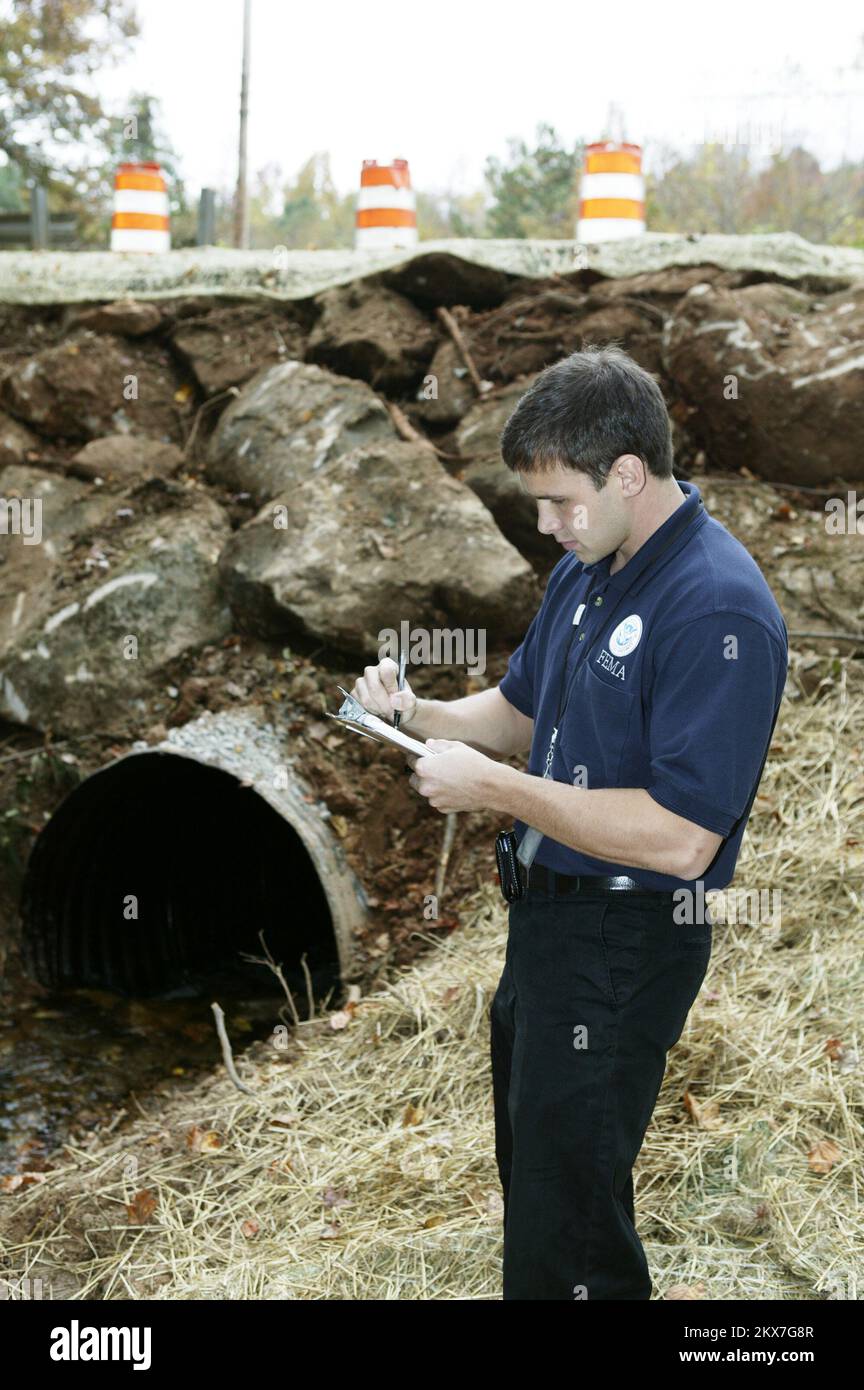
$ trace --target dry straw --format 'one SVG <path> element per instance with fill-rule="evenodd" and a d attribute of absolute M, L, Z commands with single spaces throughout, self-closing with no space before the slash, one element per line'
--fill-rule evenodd
<path fill-rule="evenodd" d="M 43 1278 L 44 1296 L 86 1299 L 499 1299 L 502 1207 L 494 1160 L 487 1010 L 503 964 L 506 924 L 496 889 L 486 883 L 462 909 L 462 928 L 441 941 L 429 932 L 426 957 L 338 1016 L 291 1027 L 285 1052 L 263 1043 L 237 1057 L 237 1071 L 256 1097 L 240 1094 L 223 1071 L 165 1103 L 154 1097 L 126 1131 L 98 1135 L 87 1149 L 66 1146 L 47 1178 L 2 1197 L 4 1277 Z M 848 686 L 849 661 L 829 662 L 830 676 L 810 695 L 790 682 L 736 876 L 736 886 L 782 892 L 781 923 L 716 921 L 710 970 L 669 1066 L 636 1172 L 637 1219 L 655 1280 L 655 1296 L 797 1300 L 864 1297 L 861 1274 L 862 1073 L 857 1019 L 862 987 L 862 698 Z"/>

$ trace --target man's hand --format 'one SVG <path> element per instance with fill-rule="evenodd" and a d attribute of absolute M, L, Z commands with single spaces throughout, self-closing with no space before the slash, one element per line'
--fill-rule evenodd
<path fill-rule="evenodd" d="M 367 666 L 362 677 L 356 681 L 351 693 L 365 709 L 389 721 L 396 710 L 401 710 L 400 728 L 404 728 L 416 714 L 417 699 L 406 679 L 402 692 L 398 691 L 398 667 L 396 662 L 389 657 L 384 659 L 376 666 Z"/>
<path fill-rule="evenodd" d="M 443 813 L 483 810 L 489 807 L 491 790 L 502 768 L 500 764 L 462 742 L 440 739 L 427 740 L 429 748 L 435 751 L 436 756 L 419 756 L 408 758 L 414 770 L 409 782 L 420 794 L 427 798 L 431 806 Z"/>

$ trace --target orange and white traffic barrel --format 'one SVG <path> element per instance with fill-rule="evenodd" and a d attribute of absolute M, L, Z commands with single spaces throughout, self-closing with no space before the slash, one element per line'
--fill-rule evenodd
<path fill-rule="evenodd" d="M 361 172 L 361 184 L 357 203 L 355 231 L 355 249 L 389 250 L 415 246 L 418 239 L 416 216 L 415 195 L 411 185 L 407 159 L 393 159 L 390 164 L 379 166 L 376 160 L 364 160 Z"/>
<path fill-rule="evenodd" d="M 170 250 L 170 233 L 168 192 L 159 162 L 130 162 L 119 165 L 116 173 L 110 247 L 111 251 L 130 252 L 165 252 Z"/>
<path fill-rule="evenodd" d="M 642 150 L 640 145 L 610 140 L 590 144 L 586 147 L 580 191 L 580 202 L 576 238 L 580 242 L 602 241 L 638 235 L 645 232 L 645 191 L 642 170 Z"/>

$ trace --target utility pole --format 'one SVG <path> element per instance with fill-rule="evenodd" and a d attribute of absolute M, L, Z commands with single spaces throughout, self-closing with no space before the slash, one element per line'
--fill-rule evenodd
<path fill-rule="evenodd" d="M 247 143 L 250 29 L 251 0 L 244 0 L 244 19 L 241 86 L 238 173 L 234 209 L 234 247 L 248 250 L 249 244 L 249 219 L 247 189 Z"/>

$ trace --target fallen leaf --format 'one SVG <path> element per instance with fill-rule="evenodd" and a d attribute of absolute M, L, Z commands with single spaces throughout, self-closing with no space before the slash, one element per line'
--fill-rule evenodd
<path fill-rule="evenodd" d="M 127 1215 L 129 1223 L 143 1225 L 150 1219 L 156 1209 L 157 1203 L 155 1198 L 149 1190 L 143 1189 L 135 1194 L 131 1203 L 126 1204 Z"/>
<path fill-rule="evenodd" d="M 708 1130 L 720 1128 L 722 1124 L 719 1103 L 715 1101 L 709 1101 L 701 1103 L 689 1091 L 684 1094 L 684 1105 L 696 1125 L 701 1129 Z"/>
<path fill-rule="evenodd" d="M 260 1229 L 259 1223 L 253 1219 L 248 1219 L 242 1223 L 241 1232 L 245 1238 L 250 1239 L 257 1235 Z"/>
<path fill-rule="evenodd" d="M 186 1138 L 187 1147 L 194 1152 L 204 1152 L 216 1150 L 222 1147 L 222 1140 L 218 1132 L 212 1130 L 206 1131 L 197 1126 L 192 1126 L 187 1133 Z"/>
<path fill-rule="evenodd" d="M 835 1142 L 825 1139 L 812 1146 L 808 1153 L 808 1164 L 812 1172 L 824 1174 L 830 1172 L 832 1165 L 842 1157 L 842 1152 Z"/>
<path fill-rule="evenodd" d="M 0 1191 L 7 1192 L 12 1192 L 36 1183 L 44 1181 L 46 1176 L 44 1173 L 32 1172 L 24 1172 L 24 1173 L 5 1175 L 0 1180 Z"/>

